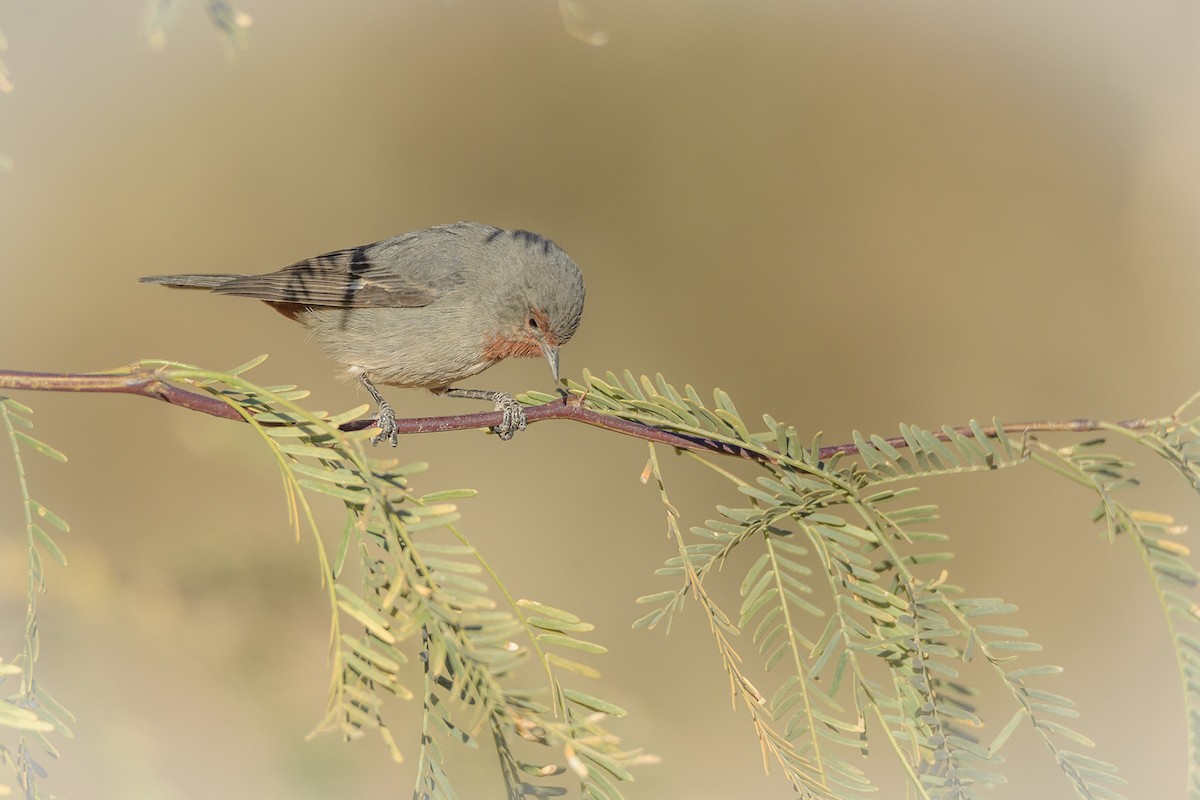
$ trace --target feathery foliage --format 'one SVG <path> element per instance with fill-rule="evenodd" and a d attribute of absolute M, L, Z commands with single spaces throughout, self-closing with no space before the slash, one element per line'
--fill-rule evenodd
<path fill-rule="evenodd" d="M 1118 497 L 1124 491 L 1137 487 L 1138 480 L 1128 474 L 1132 465 L 1119 457 L 1096 450 L 1104 441 L 1096 438 L 1070 447 L 1056 448 L 1040 445 L 1033 460 L 1093 491 L 1099 499 L 1091 518 L 1105 523 L 1105 535 L 1110 542 L 1121 536 L 1130 537 L 1160 602 L 1173 643 L 1184 694 L 1189 742 L 1188 797 L 1200 798 L 1200 609 L 1194 596 L 1200 574 L 1189 562 L 1190 548 L 1178 540 L 1187 530 L 1167 514 L 1131 508 Z M 1200 398 L 1198 393 L 1167 418 L 1155 421 L 1139 433 L 1116 426 L 1105 426 L 1112 433 L 1133 440 L 1167 461 L 1200 492 L 1200 419 L 1185 416 Z"/>
<path fill-rule="evenodd" d="M 1004 782 L 1002 749 L 1018 726 L 1031 723 L 1079 798 L 1120 798 L 1117 768 L 1071 748 L 1092 747 L 1091 739 L 1063 722 L 1078 716 L 1073 701 L 1048 686 L 1063 670 L 1035 659 L 1040 647 L 1025 630 L 1004 620 L 1018 609 L 1001 598 L 973 597 L 948 581 L 949 537 L 927 527 L 938 517 L 935 506 L 914 503 L 915 481 L 933 476 L 1041 463 L 1097 492 L 1101 500 L 1093 519 L 1106 521 L 1110 539 L 1130 535 L 1163 604 L 1176 645 L 1192 740 L 1189 795 L 1199 798 L 1200 646 L 1195 599 L 1188 595 L 1200 577 L 1187 561 L 1188 549 L 1176 540 L 1184 529 L 1162 514 L 1129 509 L 1115 495 L 1136 485 L 1124 460 L 1095 453 L 1096 441 L 1057 450 L 1030 436 L 1015 441 L 996 421 L 992 433 L 972 420 L 967 434 L 948 426 L 937 432 L 902 424 L 898 441 L 854 433 L 858 458 L 822 457 L 819 438 L 806 446 L 795 429 L 764 415 L 765 431 L 755 432 L 720 389 L 707 404 L 690 385 L 679 391 L 660 377 L 636 379 L 629 373 L 601 378 L 588 374 L 570 389 L 591 409 L 749 453 L 758 475 L 751 482 L 693 452 L 685 453 L 728 478 L 744 501 L 716 507 L 717 517 L 682 534 L 680 513 L 670 501 L 653 443 L 644 477 L 658 483 L 676 553 L 655 574 L 678 582 L 675 588 L 638 598 L 652 610 L 634 623 L 634 628 L 670 627 L 691 597 L 706 616 L 733 694 L 748 712 L 766 764 L 778 762 L 800 798 L 860 798 L 877 788 L 851 758 L 881 747 L 899 760 L 915 798 L 980 798 L 982 788 Z M 1138 432 L 1116 424 L 1104 427 L 1149 447 L 1200 489 L 1196 419 L 1184 419 L 1186 407 Z M 705 580 L 745 549 L 750 551 L 736 614 L 710 593 Z M 975 710 L 979 664 L 1011 702 L 1012 716 L 987 725 Z M 734 645 L 743 633 L 749 644 Z"/>
<path fill-rule="evenodd" d="M 1129 506 L 1124 495 L 1137 485 L 1128 460 L 1100 451 L 1101 439 L 1056 448 L 1027 433 L 1014 438 L 999 423 L 930 430 L 904 425 L 895 439 L 854 434 L 854 456 L 800 439 L 797 429 L 764 415 L 765 430 L 753 430 L 726 393 L 716 390 L 709 404 L 690 385 L 679 391 L 664 379 L 584 375 L 583 383 L 568 383 L 575 401 L 598 413 L 654 426 L 704 444 L 712 453 L 750 456 L 730 470 L 693 450 L 679 452 L 730 481 L 730 499 L 702 524 L 688 526 L 670 498 L 659 451 L 652 443 L 643 479 L 658 486 L 673 552 L 656 574 L 671 586 L 637 599 L 649 609 L 632 627 L 671 629 L 692 600 L 708 623 L 734 702 L 745 708 L 767 769 L 779 768 L 800 798 L 861 798 L 879 790 L 863 757 L 873 752 L 894 760 L 906 777 L 908 796 L 930 800 L 979 797 L 1005 779 L 1004 746 L 1023 725 L 1039 736 L 1077 797 L 1119 799 L 1122 780 L 1114 766 L 1082 752 L 1093 742 L 1075 727 L 1076 705 L 1057 687 L 1062 669 L 1039 658 L 1040 645 L 1013 618 L 1018 609 L 1002 598 L 973 595 L 950 581 L 951 538 L 935 529 L 937 508 L 917 500 L 917 482 L 936 476 L 1039 465 L 1094 492 L 1107 541 L 1130 540 L 1163 607 L 1180 671 L 1190 739 L 1188 795 L 1200 799 L 1200 622 L 1194 595 L 1199 578 L 1173 518 Z M 293 530 L 317 532 L 312 502 L 333 500 L 346 509 L 335 551 L 313 535 L 330 603 L 331 674 L 327 712 L 316 730 L 355 739 L 374 731 L 397 761 L 404 750 L 388 721 L 396 716 L 395 699 L 422 703 L 405 727 L 419 740 L 415 798 L 455 798 L 446 742 L 474 748 L 489 733 L 508 799 L 559 796 L 567 790 L 553 779 L 571 770 L 585 798 L 619 798 L 632 766 L 648 757 L 623 749 L 604 725 L 624 710 L 577 686 L 600 676 L 589 660 L 606 649 L 591 639 L 592 626 L 568 611 L 514 597 L 459 529 L 456 501 L 473 495 L 468 489 L 418 494 L 411 479 L 426 468 L 368 456 L 368 432 L 345 433 L 338 426 L 364 412 L 362 407 L 336 416 L 302 409 L 296 387 L 259 388 L 240 376 L 258 360 L 224 374 L 168 362 L 151 362 L 162 381 L 217 396 L 253 425 L 279 466 Z M 28 497 L 18 444 L 57 458 L 58 453 L 15 428 L 28 425 L 28 409 L 7 400 L 0 405 L 13 446 L 26 507 L 31 583 L 25 654 L 6 668 L 37 693 L 31 674 L 37 651 L 32 601 L 42 579 L 40 553 L 62 554 L 33 518 L 61 521 Z M 1102 429 L 1146 447 L 1200 489 L 1200 420 L 1186 416 L 1200 394 L 1170 416 L 1133 425 L 1101 424 Z M 28 730 L 65 732 L 69 716 L 41 694 L 9 698 Z M 726 598 L 711 578 L 724 567 L 743 569 L 736 598 Z M 977 697 L 993 692 L 1012 709 L 994 720 L 982 717 Z M 5 757 L 26 777 L 40 771 L 22 749 Z M 535 669 L 544 675 L 542 691 L 520 683 Z M 554 399 L 529 392 L 526 403 Z"/>
<path fill-rule="evenodd" d="M 485 730 L 498 754 L 508 799 L 564 795 L 566 788 L 546 782 L 571 770 L 587 798 L 617 799 L 639 754 L 623 751 L 605 723 L 625 711 L 579 686 L 601 674 L 586 661 L 606 650 L 585 636 L 593 627 L 569 612 L 531 601 L 516 600 L 455 524 L 461 516 L 452 501 L 473 496 L 471 489 L 419 494 L 413 490 L 410 479 L 427 467 L 368 457 L 369 431 L 343 432 L 337 426 L 364 413 L 365 406 L 337 415 L 308 411 L 296 404 L 307 394 L 293 386 L 258 387 L 241 378 L 260 358 L 224 374 L 170 362 L 151 362 L 162 381 L 208 392 L 234 408 L 251 425 L 274 457 L 282 480 L 290 524 L 298 540 L 304 528 L 311 530 L 329 604 L 331 673 L 326 714 L 311 735 L 334 732 L 352 740 L 376 732 L 395 761 L 404 760 L 399 739 L 411 737 L 419 746 L 416 798 L 455 798 L 442 745 L 447 740 L 474 748 Z M 30 675 L 37 648 L 32 599 L 41 582 L 41 559 L 35 544 L 61 561 L 61 551 L 32 519 L 40 517 L 65 528 L 65 523 L 28 496 L 21 471 L 30 546 L 31 599 L 24 660 L 0 666 L 24 680 L 22 691 L 6 704 L 0 723 L 43 739 L 42 732 L 64 728 L 69 716 L 45 697 Z M 13 427 L 27 425 L 28 408 L 6 399 L 1 406 L 20 465 L 17 443 L 61 459 L 56 451 Z M 336 551 L 329 549 L 317 528 L 314 504 L 333 500 L 347 512 Z M 415 713 L 409 712 L 404 737 L 394 736 L 388 719 L 405 712 L 390 705 L 392 699 L 421 701 L 419 740 Z M 44 771 L 31 758 L 23 741 L 14 762 L 23 787 Z M 405 685 L 402 669 L 417 658 L 425 674 L 419 685 Z M 544 674 L 543 689 L 527 687 L 534 669 Z"/>
<path fill-rule="evenodd" d="M 67 533 L 70 527 L 62 518 L 30 495 L 23 452 L 31 451 L 58 462 L 66 462 L 66 456 L 50 445 L 32 436 L 32 409 L 10 398 L 0 396 L 0 416 L 11 447 L 21 496 L 28 563 L 28 577 L 21 653 L 10 661 L 0 660 L 0 683 L 17 680 L 19 688 L 0 701 L 0 727 L 16 734 L 16 746 L 0 741 L 0 761 L 7 767 L 26 798 L 33 800 L 46 796 L 37 782 L 48 774 L 40 760 L 43 753 L 57 759 L 59 752 L 47 735 L 53 733 L 71 739 L 74 716 L 55 700 L 34 675 L 39 653 L 37 599 L 46 589 L 43 554 L 65 567 L 66 557 L 45 526 Z M 0 781 L 0 794 L 10 794 L 13 788 Z"/>
<path fill-rule="evenodd" d="M 298 539 L 304 525 L 312 530 L 331 605 L 330 634 L 332 669 L 326 715 L 313 733 L 336 732 L 351 740 L 375 730 L 396 761 L 404 757 L 387 721 L 387 698 L 422 701 L 417 798 L 453 798 L 441 741 L 477 748 L 479 735 L 487 730 L 499 755 L 508 798 L 556 796 L 566 790 L 542 781 L 572 769 L 586 797 L 621 798 L 616 784 L 633 778 L 627 770 L 638 754 L 622 751 L 603 721 L 624 714 L 620 707 L 568 686 L 576 678 L 597 679 L 600 672 L 575 658 L 604 653 L 606 649 L 580 636 L 593 627 L 566 611 L 530 601 L 517 601 L 455 524 L 461 516 L 452 501 L 473 496 L 473 490 L 453 490 L 421 495 L 414 492 L 409 479 L 427 467 L 367 456 L 368 431 L 345 433 L 337 426 L 364 413 L 365 405 L 336 416 L 305 410 L 295 403 L 306 394 L 290 386 L 260 389 L 239 377 L 261 358 L 223 375 L 165 362 L 159 368 L 165 380 L 191 382 L 229 403 L 252 424 L 274 456 L 283 481 L 290 522 Z M 311 502 L 321 495 L 342 503 L 347 513 L 336 553 L 331 559 L 318 532 Z M 535 693 L 520 683 L 522 666 L 531 661 L 545 674 L 545 689 Z M 406 686 L 400 679 L 401 667 L 416 656 L 425 672 L 421 686 Z M 490 595 L 489 579 L 500 592 L 501 603 Z M 348 578 L 353 572 L 361 576 L 353 586 Z"/>

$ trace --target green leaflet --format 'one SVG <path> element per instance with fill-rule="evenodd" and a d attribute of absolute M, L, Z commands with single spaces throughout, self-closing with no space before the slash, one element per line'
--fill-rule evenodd
<path fill-rule="evenodd" d="M 52 698 L 39 669 L 39 597 L 47 589 L 47 577 L 42 558 L 43 551 L 63 568 L 68 563 L 65 553 L 46 528 L 68 533 L 71 527 L 65 520 L 32 496 L 25 460 L 28 452 L 36 453 L 55 462 L 64 463 L 68 459 L 61 451 L 33 436 L 32 408 L 12 399 L 0 395 L 0 425 L 8 438 L 19 489 L 20 512 L 14 506 L 11 522 L 22 517 L 27 568 L 26 599 L 19 654 L 13 662 L 0 662 L 0 672 L 7 680 L 8 694 L 5 702 L 0 702 L 0 728 L 9 729 L 12 737 L 4 747 L 4 763 L 16 783 L 28 797 L 45 797 L 39 782 L 49 774 L 39 762 L 45 763 L 45 753 L 56 759 L 60 754 L 51 736 L 70 738 L 74 715 Z M 0 530 L 20 530 L 15 524 L 10 527 L 0 523 Z M 0 787 L 8 788 L 8 778 L 0 779 Z M 13 750 L 29 755 L 14 758 Z"/>

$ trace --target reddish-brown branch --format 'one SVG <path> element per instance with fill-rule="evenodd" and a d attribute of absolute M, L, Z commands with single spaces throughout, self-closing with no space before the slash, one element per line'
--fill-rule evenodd
<path fill-rule="evenodd" d="M 103 393 L 120 393 L 140 395 L 160 400 L 221 418 L 244 421 L 243 417 L 232 407 L 214 396 L 188 390 L 162 380 L 155 370 L 147 368 L 125 368 L 105 373 L 52 373 L 0 370 L 0 390 L 9 389 L 41 391 Z"/>
<path fill-rule="evenodd" d="M 49 373 L 0 370 L 0 390 L 119 393 L 141 395 L 221 418 L 244 421 L 243 417 L 231 406 L 214 396 L 186 389 L 163 380 L 156 370 L 146 367 L 132 367 L 107 373 Z M 704 437 L 691 436 L 599 413 L 580 406 L 578 398 L 569 397 L 526 408 L 526 416 L 529 423 L 552 419 L 566 419 L 681 449 L 719 454 L 763 461 L 771 458 L 743 447 Z M 489 428 L 501 423 L 501 411 L 463 415 L 398 419 L 399 433 L 406 434 Z M 1015 435 L 1046 432 L 1088 432 L 1101 430 L 1101 422 L 1089 419 L 1008 424 L 1002 427 L 1003 433 Z M 858 453 L 857 445 L 847 443 L 820 448 L 819 458 L 826 459 L 836 454 Z M 1144 419 L 1122 421 L 1114 424 L 1130 430 L 1143 430 L 1152 423 Z M 373 419 L 361 419 L 344 424 L 342 430 L 359 430 L 374 425 Z M 908 445 L 902 436 L 885 439 L 894 448 L 904 448 Z M 968 426 L 953 429 L 960 435 L 974 436 Z M 996 436 L 995 427 L 983 426 L 984 435 Z M 943 432 L 933 432 L 943 442 L 951 438 Z"/>

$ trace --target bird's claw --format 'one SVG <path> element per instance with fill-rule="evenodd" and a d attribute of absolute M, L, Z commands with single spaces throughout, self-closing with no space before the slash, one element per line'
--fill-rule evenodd
<path fill-rule="evenodd" d="M 512 395 L 505 393 L 499 393 L 495 400 L 495 411 L 502 411 L 504 415 L 501 424 L 490 429 L 502 440 L 506 441 L 511 439 L 517 430 L 524 430 L 528 422 L 523 408 Z"/>
<path fill-rule="evenodd" d="M 371 444 L 376 445 L 385 439 L 390 441 L 392 447 L 397 447 L 399 430 L 394 411 L 390 404 L 384 403 L 380 405 L 379 413 L 375 421 L 375 426 L 379 428 L 379 433 L 371 439 Z"/>

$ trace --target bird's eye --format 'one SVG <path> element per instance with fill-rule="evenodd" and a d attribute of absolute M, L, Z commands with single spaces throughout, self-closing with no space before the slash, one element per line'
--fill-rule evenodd
<path fill-rule="evenodd" d="M 528 321 L 528 326 L 536 331 L 539 327 L 537 320 L 533 317 L 530 317 Z"/>

